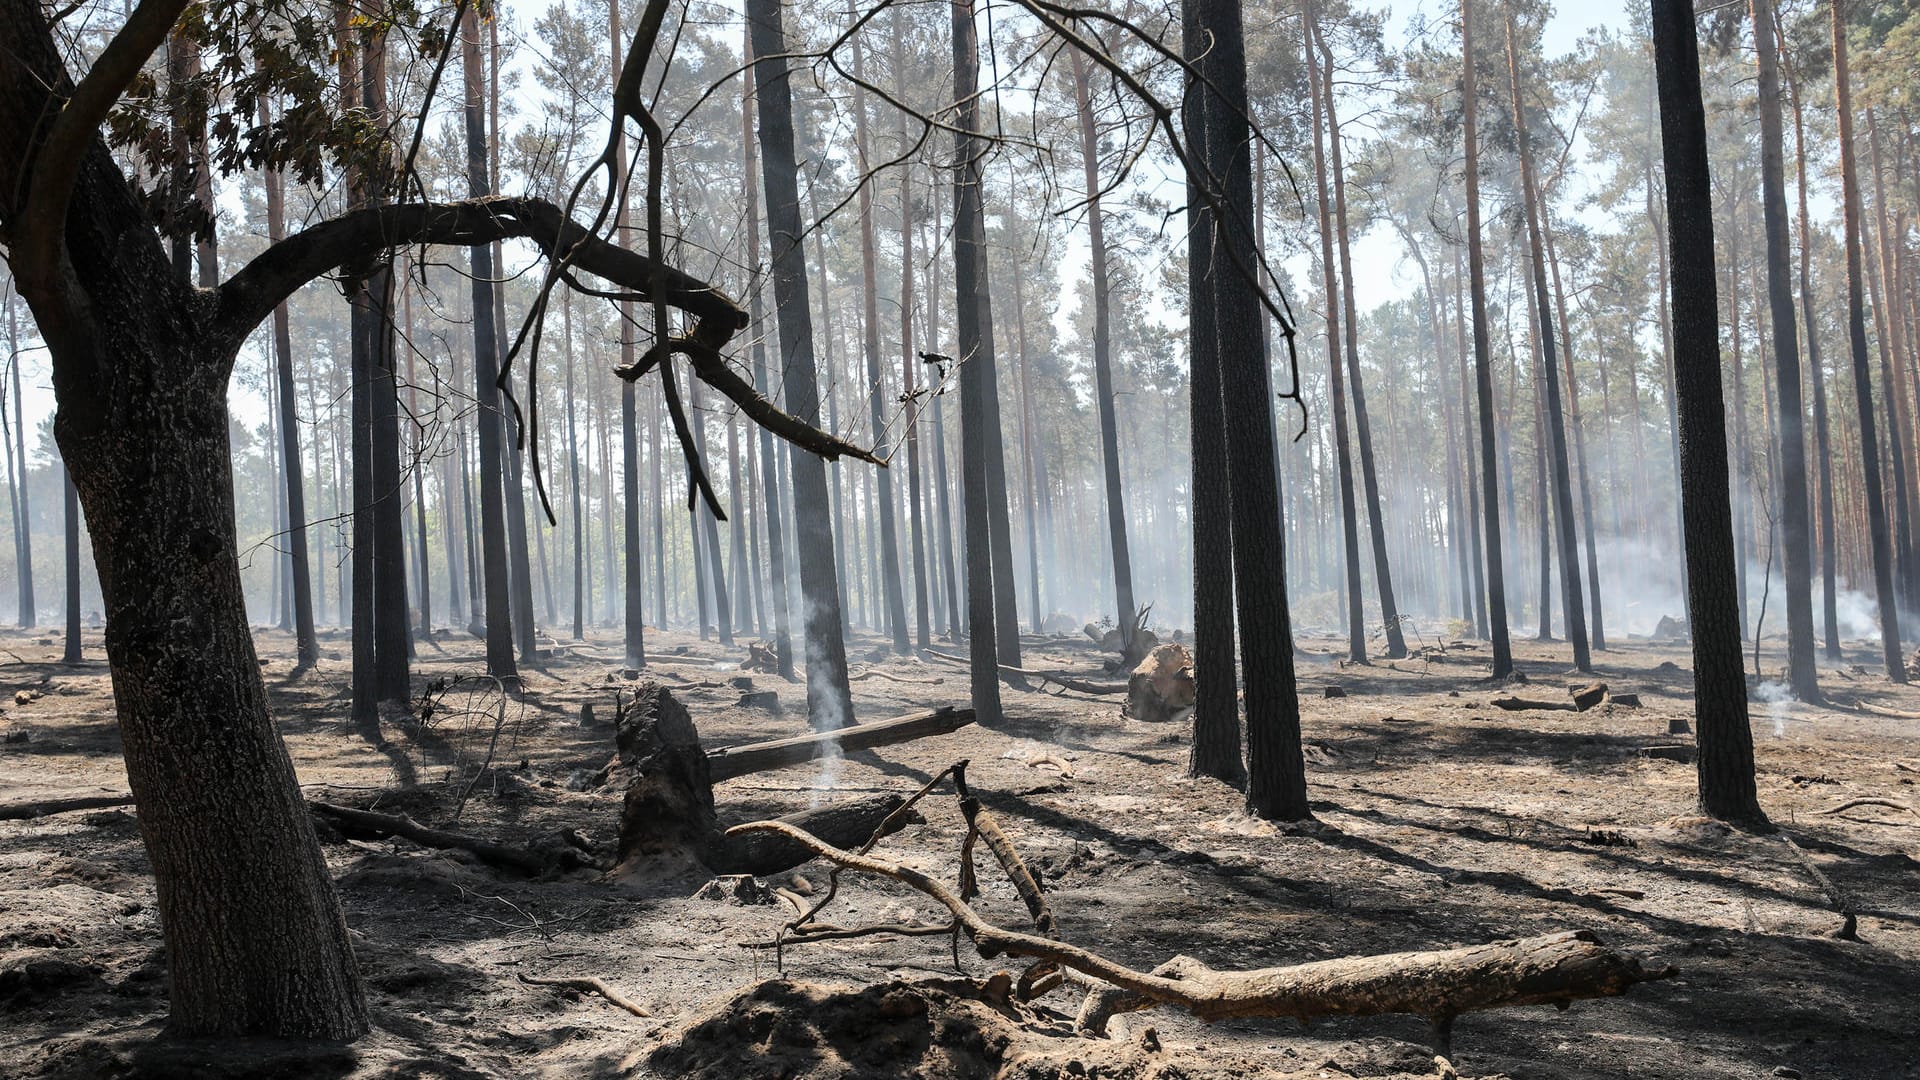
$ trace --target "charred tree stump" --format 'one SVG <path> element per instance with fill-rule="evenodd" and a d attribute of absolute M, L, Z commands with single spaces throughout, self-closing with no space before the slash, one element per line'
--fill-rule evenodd
<path fill-rule="evenodd" d="M 608 769 L 607 782 L 625 787 L 616 851 L 619 864 L 647 858 L 691 858 L 717 874 L 769 875 L 789 869 L 815 857 L 807 847 L 775 833 L 727 837 L 719 826 L 713 794 L 714 773 L 688 710 L 662 685 L 646 682 L 623 711 L 616 734 L 617 758 Z M 903 801 L 896 795 L 861 798 L 789 816 L 780 821 L 839 846 L 856 846 L 865 841 Z M 806 755 L 780 764 L 792 764 L 815 756 L 811 747 Z"/>

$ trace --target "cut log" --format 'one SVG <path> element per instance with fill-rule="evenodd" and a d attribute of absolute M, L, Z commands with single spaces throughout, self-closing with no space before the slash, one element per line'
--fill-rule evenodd
<path fill-rule="evenodd" d="M 1583 712 L 1596 706 L 1606 699 L 1609 687 L 1603 681 L 1583 686 L 1569 688 L 1569 693 L 1576 710 Z"/>
<path fill-rule="evenodd" d="M 1613 704 L 1628 708 L 1642 708 L 1642 701 L 1638 694 L 1628 693 L 1616 693 L 1609 696 L 1608 700 Z"/>
<path fill-rule="evenodd" d="M 609 780 L 625 786 L 616 857 L 622 864 L 650 858 L 694 859 L 716 873 L 768 875 L 790 869 L 814 857 L 807 847 L 770 836 L 730 837 L 719 828 L 712 787 L 716 776 L 687 709 L 658 683 L 645 683 L 623 714 L 616 738 L 618 757 L 608 771 Z M 872 835 L 902 802 L 898 796 L 853 799 L 779 820 L 808 833 L 834 836 L 837 843 L 856 846 Z M 777 752 L 747 755 L 747 761 L 761 763 L 728 776 L 809 760 L 823 743 L 816 738 L 742 747 L 742 751 L 785 746 Z M 792 754 L 795 742 L 807 742 L 803 756 L 770 764 L 777 753 Z M 958 723 L 940 713 L 950 730 L 971 720 L 970 709 Z M 848 735 L 871 730 L 858 726 L 832 734 Z M 923 717 L 902 717 L 900 721 L 919 720 Z M 912 725 L 899 723 L 893 732 Z"/>
<path fill-rule="evenodd" d="M 1573 701 L 1560 702 L 1529 699 L 1513 696 L 1493 699 L 1490 703 L 1495 707 L 1509 711 L 1579 711 Z"/>
<path fill-rule="evenodd" d="M 715 783 L 748 774 L 801 764 L 819 757 L 895 744 L 955 731 L 974 722 L 973 709 L 944 707 L 931 712 L 910 714 L 873 723 L 752 744 L 718 748 L 705 754 L 711 781 Z"/>
<path fill-rule="evenodd" d="M 1125 716 L 1147 722 L 1170 722 L 1194 706 L 1196 698 L 1193 657 L 1184 646 L 1176 644 L 1155 646 L 1132 671 L 1129 681 Z"/>

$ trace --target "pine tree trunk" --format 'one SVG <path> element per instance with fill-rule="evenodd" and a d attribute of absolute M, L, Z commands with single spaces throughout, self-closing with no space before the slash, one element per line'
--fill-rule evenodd
<path fill-rule="evenodd" d="M 874 232 L 872 185 L 861 183 L 857 195 L 861 250 L 864 343 L 869 411 L 875 455 L 885 460 L 891 457 L 891 447 L 887 444 L 886 399 L 881 363 L 878 297 L 877 247 Z M 874 477 L 878 484 L 879 550 L 880 577 L 892 647 L 896 654 L 905 655 L 913 650 L 908 634 L 903 586 L 901 578 L 893 486 L 886 472 Z M 854 94 L 856 145 L 862 175 L 873 167 L 868 130 L 868 112 L 865 91 L 856 83 Z M 864 51 L 857 38 L 852 42 L 855 79 L 864 81 Z M 903 311 L 903 323 L 911 316 Z"/>
<path fill-rule="evenodd" d="M 1768 294 L 1779 401 L 1775 437 L 1780 468 L 1779 515 L 1783 545 L 1788 631 L 1789 683 L 1796 697 L 1811 704 L 1822 700 L 1817 678 L 1811 594 L 1812 582 L 1806 462 L 1797 329 L 1793 303 L 1784 172 L 1784 144 L 1774 10 L 1769 0 L 1751 0 L 1757 59 L 1762 135 L 1763 208 L 1765 222 Z"/>
<path fill-rule="evenodd" d="M 1554 308 L 1561 337 L 1563 371 L 1566 381 L 1574 457 L 1580 491 L 1580 518 L 1584 534 L 1592 648 L 1601 651 L 1607 650 L 1600 587 L 1592 485 L 1588 467 L 1585 438 L 1577 379 L 1573 362 L 1573 333 L 1568 315 L 1550 214 L 1542 207 L 1541 226 L 1548 265 L 1551 271 Z M 1618 500 L 1615 500 L 1613 535 L 1619 535 Z M 1611 430 L 1609 406 L 1602 411 L 1607 430 Z M 1603 395 L 1607 387 L 1604 364 L 1601 369 Z"/>
<path fill-rule="evenodd" d="M 1258 258 L 1252 235 L 1253 207 L 1245 48 L 1240 8 L 1236 0 L 1184 0 L 1198 8 L 1198 28 L 1215 42 L 1199 61 L 1211 92 L 1204 123 L 1208 173 L 1222 181 L 1216 194 L 1212 283 L 1221 395 L 1227 442 L 1237 623 L 1244 665 L 1248 779 L 1246 807 L 1258 817 L 1289 821 L 1309 818 L 1285 567 L 1283 523 L 1278 508 L 1263 309 L 1257 274 Z"/>
<path fill-rule="evenodd" d="M 517 679 L 507 552 L 499 396 L 496 381 L 499 354 L 494 299 L 495 262 L 490 244 L 469 247 L 471 312 L 474 328 L 474 384 L 481 497 L 480 540 L 488 674 L 503 679 Z M 464 119 L 469 193 L 477 198 L 490 193 L 484 87 L 476 16 L 470 11 L 463 16 L 462 37 L 465 100 Z"/>
<path fill-rule="evenodd" d="M 1096 138 L 1085 59 L 1078 50 L 1070 50 L 1087 198 L 1087 215 L 1092 268 L 1094 317 L 1093 340 L 1096 403 L 1100 432 L 1109 538 L 1113 554 L 1116 622 L 1126 640 L 1127 656 L 1133 656 L 1132 632 L 1136 622 L 1136 606 L 1120 460 L 1111 363 L 1111 303 Z"/>
<path fill-rule="evenodd" d="M 1521 182 L 1531 260 L 1533 292 L 1538 319 L 1544 397 L 1543 402 L 1549 440 L 1553 501 L 1568 634 L 1576 670 L 1584 672 L 1592 670 L 1581 583 L 1578 572 L 1579 560 L 1571 488 L 1568 445 L 1559 381 L 1558 362 L 1542 234 L 1539 186 L 1532 156 L 1530 131 L 1522 104 L 1518 56 L 1513 17 L 1509 11 L 1507 27 L 1508 66 L 1521 169 Z"/>
<path fill-rule="evenodd" d="M 1354 488 L 1342 352 L 1341 323 L 1343 317 L 1334 238 L 1335 219 L 1331 206 L 1331 186 L 1324 147 L 1325 81 L 1320 76 L 1316 48 L 1310 38 L 1303 41 L 1308 67 L 1309 90 L 1314 128 L 1314 158 L 1320 229 L 1320 243 L 1329 371 L 1329 406 L 1332 412 L 1344 552 L 1344 580 L 1343 591 L 1349 662 L 1367 664 L 1366 627 L 1362 586 L 1356 497 Z"/>
<path fill-rule="evenodd" d="M 994 358 L 991 324 L 987 322 L 981 163 L 984 147 L 978 144 L 978 45 L 972 0 L 952 0 L 952 46 L 954 61 L 954 97 L 959 104 L 955 148 L 954 269 L 958 363 L 961 392 L 961 452 L 971 703 L 979 723 L 990 728 L 1002 722 L 998 669 L 1003 654 L 995 638 L 1004 631 L 996 616 L 999 570 L 989 512 L 990 493 L 989 442 L 1000 438 L 996 417 L 987 407 L 994 390 L 990 376 Z"/>
<path fill-rule="evenodd" d="M 1757 802 L 1736 587 L 1719 351 L 1711 189 L 1692 0 L 1652 0 L 1652 19 L 1666 180 L 1666 200 L 1673 271 L 1671 300 L 1677 403 L 1681 424 L 1683 510 L 1685 518 L 1697 728 L 1697 767 L 1701 808 L 1713 817 L 1762 830 L 1769 826 Z"/>
<path fill-rule="evenodd" d="M 800 213 L 788 63 L 779 0 L 747 0 L 746 15 L 750 28 L 760 119 L 760 137 L 777 318 L 784 365 L 787 411 L 809 425 L 818 424 L 819 407 Z M 790 457 L 801 588 L 805 603 L 803 619 L 810 723 L 818 730 L 836 729 L 853 722 L 837 575 L 833 559 L 833 528 L 828 516 L 826 466 L 817 456 L 802 453 Z"/>
<path fill-rule="evenodd" d="M 1891 537 L 1876 434 L 1864 310 L 1860 194 L 1853 144 L 1853 123 L 1846 36 L 1845 0 L 1830 0 L 1835 93 L 1837 100 L 1839 153 L 1842 170 L 1844 242 L 1847 272 L 1848 325 L 1863 468 L 1865 477 L 1865 498 L 1885 666 L 1890 680 L 1899 684 L 1908 681 L 1900 642 Z"/>
<path fill-rule="evenodd" d="M 1345 362 L 1349 373 L 1355 437 L 1360 458 L 1378 596 L 1381 606 L 1382 627 L 1386 640 L 1386 659 L 1400 659 L 1407 655 L 1393 583 L 1380 498 L 1378 475 L 1358 353 L 1358 325 L 1348 233 L 1342 146 L 1335 97 L 1332 53 L 1317 25 L 1310 27 L 1323 62 L 1321 73 L 1321 103 L 1327 126 L 1328 153 L 1335 209 L 1336 237 L 1342 286 L 1340 294 L 1345 320 Z"/>
<path fill-rule="evenodd" d="M 1502 553 L 1496 432 L 1498 427 L 1493 395 L 1484 260 L 1480 236 L 1482 227 L 1479 194 L 1476 78 L 1472 32 L 1472 0 L 1460 0 L 1463 52 L 1463 110 L 1470 289 L 1473 324 L 1474 363 L 1480 423 L 1487 592 L 1493 656 L 1493 678 L 1502 680 L 1514 671 L 1508 628 Z"/>
<path fill-rule="evenodd" d="M 17 621 L 24 630 L 37 626 L 37 606 L 35 596 L 31 539 L 31 515 L 27 479 L 27 461 L 24 445 L 24 404 L 20 366 L 17 359 L 11 364 L 13 420 L 9 450 L 17 464 L 16 480 L 15 537 L 17 593 Z M 10 276 L 9 289 L 4 299 L 8 328 L 9 355 L 17 358 L 19 354 L 19 338 L 13 299 L 17 284 Z M 0 401 L 0 410 L 6 406 Z"/>
<path fill-rule="evenodd" d="M 777 453 L 772 434 L 762 426 L 757 432 L 768 547 L 771 598 L 774 617 L 774 648 L 778 673 L 785 678 L 794 678 L 785 536 Z M 743 71 L 742 108 L 743 187 L 751 279 L 748 287 L 750 326 L 763 326 L 763 307 L 761 299 L 762 249 L 760 234 L 760 173 L 755 135 L 755 66 L 751 31 L 749 27 L 742 45 L 747 65 Z M 763 333 L 754 333 L 751 346 L 752 372 L 755 385 L 771 398 L 775 391 L 769 380 Z"/>

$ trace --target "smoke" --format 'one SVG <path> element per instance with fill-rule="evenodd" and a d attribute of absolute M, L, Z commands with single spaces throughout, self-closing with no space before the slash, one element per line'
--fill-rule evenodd
<path fill-rule="evenodd" d="M 1790 705 L 1796 700 L 1786 684 L 1776 681 L 1762 681 L 1750 691 L 1750 701 L 1765 704 L 1772 724 L 1772 735 L 1777 738 L 1784 735 Z"/>

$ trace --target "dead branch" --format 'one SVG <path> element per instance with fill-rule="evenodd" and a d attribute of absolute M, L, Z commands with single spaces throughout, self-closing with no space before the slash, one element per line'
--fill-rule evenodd
<path fill-rule="evenodd" d="M 596 977 L 543 977 L 518 974 L 519 981 L 527 985 L 564 988 L 599 995 L 611 1004 L 641 1018 L 654 1018 L 649 1010 L 613 989 L 601 979 Z"/>
<path fill-rule="evenodd" d="M 1920 810 L 1910 803 L 1886 798 L 1874 797 L 1863 797 L 1849 800 L 1819 812 L 1824 815 L 1838 814 L 1849 809 L 1865 805 L 1880 806 L 1903 811 L 1920 818 Z M 4 813 L 0 813 L 0 817 L 5 817 Z"/>
<path fill-rule="evenodd" d="M 1673 968 L 1646 969 L 1638 958 L 1603 947 L 1594 933 L 1582 930 L 1448 950 L 1347 958 L 1279 968 L 1221 973 L 1188 958 L 1177 958 L 1151 973 L 1134 970 L 1081 947 L 1032 934 L 1006 930 L 988 923 L 946 885 L 914 867 L 840 849 L 778 822 L 756 822 L 734 827 L 732 833 L 779 832 L 836 865 L 901 882 L 945 906 L 982 956 L 1019 955 L 1047 960 L 1161 1004 L 1179 1006 L 1206 1022 L 1235 1017 L 1295 1017 L 1305 1020 L 1328 1015 L 1413 1014 L 1441 1022 L 1468 1011 L 1533 1004 L 1564 1004 L 1577 999 L 1621 995 L 1634 984 L 1672 976 Z"/>
<path fill-rule="evenodd" d="M 1916 720 L 1920 718 L 1920 712 L 1905 711 L 1892 709 L 1880 706 L 1864 701 L 1856 701 L 1853 706 L 1860 710 L 1871 714 L 1890 718 Z"/>
<path fill-rule="evenodd" d="M 1805 851 L 1783 830 L 1779 836 L 1802 866 L 1814 880 L 1828 901 L 1833 911 L 1843 918 L 1842 926 L 1833 933 L 1834 937 L 1844 940 L 1858 941 L 1856 906 L 1851 897 L 1832 882 L 1811 860 Z"/>

